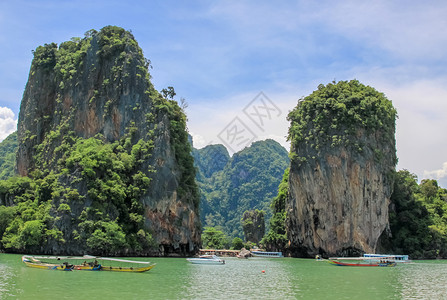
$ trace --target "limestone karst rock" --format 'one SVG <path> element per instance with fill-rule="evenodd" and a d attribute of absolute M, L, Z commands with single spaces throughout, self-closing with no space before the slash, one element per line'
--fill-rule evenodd
<path fill-rule="evenodd" d="M 289 178 L 289 196 L 286 205 L 287 218 L 286 223 L 291 252 L 296 256 L 308 256 L 313 257 L 317 254 L 333 255 L 353 255 L 365 252 L 374 252 L 380 235 L 388 226 L 388 208 L 390 196 L 392 192 L 392 173 L 397 162 L 394 136 L 396 112 L 391 103 L 383 94 L 354 80 L 347 82 L 330 83 L 326 86 L 320 85 L 318 89 L 298 103 L 297 107 L 288 115 L 290 121 L 289 138 L 291 142 L 291 164 Z"/>
<path fill-rule="evenodd" d="M 163 98 L 153 87 L 148 70 L 150 63 L 144 56 L 140 47 L 130 32 L 116 26 L 106 26 L 98 32 L 94 30 L 87 32 L 84 38 L 75 38 L 59 45 L 47 44 L 36 49 L 20 110 L 18 128 L 17 170 L 20 175 L 38 178 L 54 172 L 57 176 L 55 185 L 64 187 L 45 199 L 53 202 L 53 207 L 50 213 L 55 219 L 51 224 L 56 232 L 62 232 L 62 237 L 50 241 L 38 251 L 48 253 L 83 254 L 92 249 L 98 249 L 90 238 L 94 233 L 107 232 L 106 224 L 118 224 L 118 229 L 127 233 L 123 248 L 111 250 L 104 245 L 102 251 L 123 255 L 182 255 L 195 253 L 200 244 L 199 196 L 194 180 L 195 173 L 185 125 L 186 117 L 175 101 Z M 146 238 L 148 234 L 152 235 L 154 246 L 147 249 L 140 245 L 137 240 Z M 89 152 L 87 157 L 75 156 L 94 144 L 98 153 Z M 57 209 L 62 203 L 68 205 L 65 210 Z M 118 187 L 112 183 L 121 183 Z"/>

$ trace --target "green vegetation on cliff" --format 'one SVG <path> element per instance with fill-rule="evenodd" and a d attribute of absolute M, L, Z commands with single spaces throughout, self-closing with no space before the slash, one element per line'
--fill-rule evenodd
<path fill-rule="evenodd" d="M 157 255 L 159 248 L 152 220 L 148 220 L 148 203 L 162 199 L 157 196 L 175 193 L 175 203 L 187 203 L 177 218 L 174 210 L 171 227 L 180 228 L 184 219 L 189 220 L 198 214 L 199 196 L 186 126 L 186 116 L 175 100 L 164 97 L 153 88 L 148 70 L 149 64 L 131 33 L 117 26 L 108 26 L 99 31 L 91 30 L 82 38 L 75 38 L 59 45 L 47 44 L 36 49 L 19 117 L 18 142 L 13 154 L 18 153 L 18 170 L 25 177 L 13 177 L 0 182 L 0 249 L 11 252 L 116 255 Z M 177 249 L 176 251 L 191 251 L 191 246 L 198 247 L 199 239 L 195 236 L 196 241 L 189 241 L 188 250 Z M 191 229 L 197 232 L 200 225 L 196 217 Z M 0 166 L 1 171 L 7 170 L 7 164 Z M 6 146 L 10 140 L 5 140 L 1 145 Z M 165 179 L 173 183 L 168 186 Z"/>
<path fill-rule="evenodd" d="M 319 156 L 322 148 L 326 146 L 332 147 L 345 146 L 361 154 L 368 147 L 373 149 L 376 159 L 380 160 L 384 158 L 384 152 L 376 145 L 368 145 L 362 140 L 354 137 L 359 137 L 364 130 L 367 134 L 376 134 L 379 141 L 385 145 L 394 141 L 395 121 L 397 113 L 392 104 L 384 95 L 373 88 L 362 84 L 356 80 L 329 83 L 325 86 L 320 84 L 317 90 L 308 96 L 300 100 L 296 108 L 289 113 L 288 119 L 291 123 L 288 137 L 293 147 L 297 148 L 301 146 L 307 149 L 307 155 L 291 152 L 291 158 L 294 163 L 302 163 L 310 159 L 314 159 Z M 397 161 L 395 153 L 389 159 L 395 165 Z"/>
<path fill-rule="evenodd" d="M 264 211 L 256 210 L 248 210 L 250 211 L 245 211 L 241 220 L 245 238 L 247 242 L 251 242 L 258 245 L 261 240 L 264 236 L 265 232 L 265 226 Z"/>
<path fill-rule="evenodd" d="M 16 151 L 18 146 L 17 141 L 17 132 L 14 132 L 4 139 L 0 144 L 0 180 L 4 180 L 14 176 L 15 172 Z"/>
<path fill-rule="evenodd" d="M 289 185 L 289 194 L 286 205 L 286 229 L 292 255 L 313 257 L 320 252 L 330 256 L 355 255 L 360 252 L 373 250 L 381 233 L 388 226 L 387 201 L 392 194 L 393 174 L 397 162 L 395 142 L 395 122 L 397 113 L 392 104 L 384 95 L 373 88 L 362 84 L 356 80 L 320 84 L 317 90 L 299 101 L 297 105 L 287 116 L 290 123 L 288 139 L 291 141 Z"/>
<path fill-rule="evenodd" d="M 289 168 L 287 168 L 284 173 L 282 180 L 278 188 L 278 194 L 273 200 L 271 204 L 271 209 L 273 214 L 270 220 L 270 228 L 268 232 L 265 236 L 261 241 L 261 243 L 264 247 L 270 251 L 279 251 L 284 250 L 287 242 L 287 237 L 285 225 L 286 217 L 286 212 L 285 207 L 287 199 L 288 191 Z"/>
<path fill-rule="evenodd" d="M 138 252 L 153 246 L 151 234 L 144 226 L 144 209 L 139 199 L 149 186 L 151 179 L 145 174 L 134 169 L 137 165 L 149 157 L 153 142 L 145 142 L 141 140 L 135 144 L 127 143 L 129 135 L 114 143 L 107 143 L 99 136 L 87 139 L 78 138 L 75 143 L 68 148 L 63 159 L 59 160 L 60 171 L 43 172 L 37 168 L 33 173 L 33 177 L 13 177 L 5 181 L 0 181 L 0 194 L 3 198 L 12 197 L 13 206 L 4 209 L 9 212 L 13 212 L 6 225 L 1 240 L 2 248 L 11 251 L 20 251 L 39 252 L 41 244 L 53 240 L 59 243 L 65 243 L 68 236 L 80 243 L 86 245 L 92 254 L 114 253 L 124 248 L 132 249 Z M 64 235 L 60 228 L 68 218 L 73 227 L 69 229 L 70 233 Z M 80 211 L 77 222 L 71 219 L 77 214 L 75 210 Z M 86 186 L 76 186 L 76 182 L 86 182 Z M 86 188 L 86 193 L 81 192 Z"/>

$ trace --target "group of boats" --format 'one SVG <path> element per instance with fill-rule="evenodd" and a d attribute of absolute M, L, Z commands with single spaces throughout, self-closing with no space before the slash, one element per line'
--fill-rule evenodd
<path fill-rule="evenodd" d="M 90 256 L 86 255 L 81 257 L 59 256 L 26 256 L 22 256 L 22 261 L 29 267 L 44 269 L 68 271 L 78 270 L 91 271 L 140 272 L 150 271 L 157 264 L 149 262 Z M 316 261 L 325 261 L 337 266 L 383 267 L 394 267 L 399 263 L 407 263 L 411 262 L 407 255 L 368 254 L 361 257 L 332 257 L 325 259 L 317 255 Z M 225 264 L 225 260 L 214 254 L 207 254 L 192 258 L 187 258 L 187 261 L 193 264 L 208 264 L 221 265 Z M 280 258 L 285 256 L 280 252 L 251 251 L 252 256 L 257 257 Z"/>
<path fill-rule="evenodd" d="M 214 254 L 207 254 L 203 255 L 199 255 L 198 257 L 191 258 L 187 258 L 187 261 L 194 264 L 225 264 L 225 260 L 222 259 L 218 256 Z M 251 255 L 255 257 L 284 257 L 281 252 L 276 252 L 256 251 L 251 251 Z M 248 258 L 245 256 L 236 256 L 239 258 Z"/>
<path fill-rule="evenodd" d="M 201 255 L 197 257 L 191 258 L 187 258 L 187 262 L 188 261 L 194 264 L 225 264 L 225 260 L 221 259 L 221 258 L 214 254 L 204 254 L 206 255 Z M 262 257 L 279 258 L 284 257 L 281 252 L 277 252 L 257 251 L 251 251 L 251 255 L 255 257 Z M 237 256 L 240 258 L 247 258 L 246 256 L 242 257 Z"/>
<path fill-rule="evenodd" d="M 81 257 L 63 256 L 26 256 L 22 256 L 22 262 L 26 264 L 29 267 L 41 269 L 59 270 L 66 271 L 80 270 L 89 271 L 103 271 L 126 272 L 137 272 L 139 273 L 148 271 L 155 267 L 155 263 L 140 261 L 136 261 L 121 259 L 90 256 L 86 255 Z"/>

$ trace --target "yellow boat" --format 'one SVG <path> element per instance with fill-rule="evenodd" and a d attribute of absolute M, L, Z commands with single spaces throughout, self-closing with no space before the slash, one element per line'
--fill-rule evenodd
<path fill-rule="evenodd" d="M 140 261 L 136 261 L 121 259 L 99 257 L 95 258 L 102 264 L 101 271 L 127 272 L 137 272 L 139 273 L 148 271 L 155 267 L 155 263 Z"/>
<path fill-rule="evenodd" d="M 44 256 L 22 256 L 22 260 L 27 266 L 35 268 L 44 269 L 70 271 L 74 270 L 103 271 L 126 272 L 137 272 L 139 273 L 148 271 L 156 265 L 149 262 L 125 260 L 126 259 L 120 259 L 101 257 L 97 257 L 85 255 L 81 257 L 68 257 L 58 256 L 54 257 Z"/>
<path fill-rule="evenodd" d="M 75 269 L 81 270 L 100 270 L 101 266 L 99 265 L 88 264 L 84 265 L 77 265 L 73 263 L 73 260 L 86 259 L 85 257 L 56 257 L 34 256 L 22 256 L 22 261 L 29 267 L 37 268 L 42 269 L 59 270 L 66 271 L 71 271 Z"/>

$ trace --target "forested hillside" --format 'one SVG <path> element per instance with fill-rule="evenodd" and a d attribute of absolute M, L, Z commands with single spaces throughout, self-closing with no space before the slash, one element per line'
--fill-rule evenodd
<path fill-rule="evenodd" d="M 243 231 L 241 221 L 244 212 L 248 210 L 263 210 L 266 214 L 266 226 L 268 226 L 268 221 L 272 215 L 270 207 L 270 202 L 276 194 L 283 173 L 289 162 L 287 151 L 278 143 L 273 140 L 257 141 L 241 151 L 236 153 L 230 158 L 226 149 L 220 145 L 212 145 L 195 151 L 195 164 L 198 169 L 197 178 L 201 194 L 201 218 L 203 226 L 220 226 L 230 238 L 237 237 L 243 238 Z"/>
<path fill-rule="evenodd" d="M 17 142 L 17 132 L 14 132 L 4 139 L 0 144 L 0 180 L 4 180 L 14 175 L 14 171 L 16 160 L 16 153 L 18 145 Z"/>
<path fill-rule="evenodd" d="M 382 234 L 381 241 L 381 245 L 379 251 L 386 251 L 391 253 L 406 254 L 410 255 L 413 259 L 422 258 L 447 258 L 447 189 L 440 187 L 436 180 L 428 179 L 423 179 L 418 185 L 416 176 L 407 170 L 401 170 L 395 174 L 394 192 L 391 197 L 389 212 L 390 231 L 386 231 Z"/>

